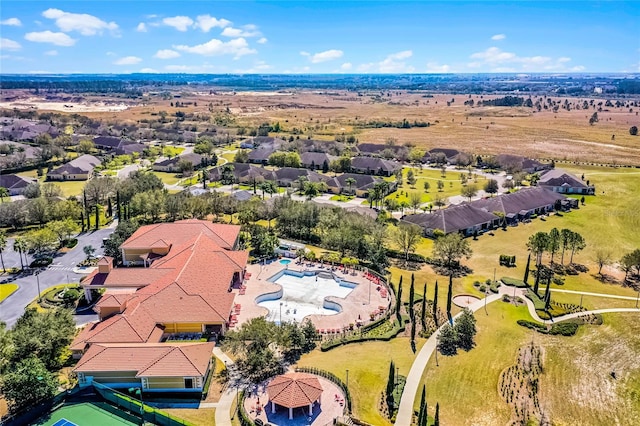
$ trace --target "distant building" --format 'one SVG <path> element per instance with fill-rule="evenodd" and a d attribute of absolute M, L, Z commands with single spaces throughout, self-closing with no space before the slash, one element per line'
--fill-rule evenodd
<path fill-rule="evenodd" d="M 260 147 L 250 151 L 248 154 L 248 161 L 249 163 L 266 165 L 271 154 L 273 154 L 277 149 L 270 147 Z"/>
<path fill-rule="evenodd" d="M 93 175 L 94 168 L 101 163 L 99 159 L 91 155 L 83 155 L 47 173 L 47 180 L 89 180 Z"/>
<path fill-rule="evenodd" d="M 456 205 L 440 210 L 436 210 L 431 213 L 426 213 L 404 216 L 403 221 L 417 225 L 422 227 L 426 236 L 433 236 L 436 230 L 439 230 L 445 234 L 456 233 L 460 233 L 465 236 L 469 236 L 489 230 L 499 225 L 501 218 L 494 214 L 474 206 L 469 203 Z"/>
<path fill-rule="evenodd" d="M 301 163 L 303 167 L 308 168 L 314 170 L 319 170 L 323 168 L 325 163 L 329 166 L 337 157 L 325 153 L 317 152 L 305 152 L 301 154 Z"/>
<path fill-rule="evenodd" d="M 175 173 L 179 171 L 178 164 L 181 160 L 187 160 L 193 164 L 194 168 L 198 168 L 202 162 L 203 156 L 194 153 L 185 154 L 168 159 L 159 159 L 153 164 L 152 169 L 155 171 L 168 172 Z"/>
<path fill-rule="evenodd" d="M 500 154 L 495 157 L 500 168 L 510 173 L 513 173 L 521 171 L 527 173 L 533 173 L 551 168 L 550 164 L 546 164 L 523 156 L 507 154 Z"/>
<path fill-rule="evenodd" d="M 580 179 L 573 175 L 561 169 L 553 169 L 542 173 L 537 184 L 540 187 L 546 188 L 558 193 L 570 194 L 595 195 L 595 187 L 588 185 Z"/>
<path fill-rule="evenodd" d="M 351 161 L 351 168 L 352 172 L 384 176 L 392 176 L 398 171 L 402 169 L 402 165 L 394 161 L 375 157 L 358 156 L 353 158 Z"/>
<path fill-rule="evenodd" d="M 135 153 L 141 153 L 148 147 L 143 144 L 125 140 L 117 137 L 105 136 L 99 136 L 93 139 L 93 142 L 96 148 L 109 152 L 113 152 L 117 155 L 129 155 Z"/>

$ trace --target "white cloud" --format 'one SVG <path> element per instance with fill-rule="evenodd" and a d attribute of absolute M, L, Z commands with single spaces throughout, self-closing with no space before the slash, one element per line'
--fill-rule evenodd
<path fill-rule="evenodd" d="M 25 39 L 29 41 L 43 43 L 49 43 L 60 46 L 73 46 L 77 40 L 72 38 L 66 34 L 61 32 L 51 32 L 53 31 L 48 31 L 36 32 L 32 32 L 25 34 Z"/>
<path fill-rule="evenodd" d="M 426 72 L 429 73 L 449 73 L 451 72 L 451 68 L 450 66 L 446 64 L 440 65 L 439 63 L 435 62 L 428 62 L 426 68 Z"/>
<path fill-rule="evenodd" d="M 352 68 L 352 64 L 348 62 L 347 63 L 343 63 L 340 68 L 340 69 L 344 71 L 351 70 Z"/>
<path fill-rule="evenodd" d="M 144 68 L 139 71 L 141 73 L 159 73 L 159 71 L 152 68 Z"/>
<path fill-rule="evenodd" d="M 165 71 L 172 72 L 195 73 L 205 73 L 215 71 L 220 71 L 219 67 L 205 63 L 201 65 L 168 65 L 164 67 Z"/>
<path fill-rule="evenodd" d="M 248 44 L 244 38 L 237 38 L 227 42 L 223 42 L 217 39 L 213 39 L 208 42 L 198 45 L 191 46 L 183 45 L 174 45 L 173 48 L 177 50 L 201 55 L 206 56 L 210 56 L 233 55 L 235 59 L 245 55 L 258 53 L 256 50 L 249 48 Z"/>
<path fill-rule="evenodd" d="M 112 33 L 118 31 L 118 25 L 114 22 L 110 22 L 108 23 L 92 15 L 86 14 L 80 14 L 65 12 L 59 9 L 49 8 L 41 14 L 46 18 L 55 20 L 56 25 L 64 32 L 78 31 L 81 34 L 87 36 L 101 34 L 105 30 L 111 31 Z"/>
<path fill-rule="evenodd" d="M 48 56 L 56 56 L 58 55 L 58 51 L 56 50 L 48 50 L 50 51 L 46 51 L 44 54 Z"/>
<path fill-rule="evenodd" d="M 128 56 L 120 58 L 113 62 L 116 65 L 132 65 L 140 63 L 142 60 L 141 58 L 134 56 Z"/>
<path fill-rule="evenodd" d="M 580 72 L 585 70 L 585 67 L 581 65 L 579 65 L 571 68 L 570 71 L 575 72 Z M 640 64 L 638 67 L 638 71 L 640 71 Z"/>
<path fill-rule="evenodd" d="M 176 58 L 181 56 L 180 53 L 173 50 L 167 49 L 161 49 L 163 50 L 158 50 L 154 56 L 155 58 L 162 59 L 171 59 Z"/>
<path fill-rule="evenodd" d="M 232 22 L 225 19 L 218 19 L 207 14 L 208 15 L 201 15 L 196 18 L 196 22 L 194 27 L 199 28 L 204 32 L 209 32 L 211 28 L 217 27 L 224 28 L 230 25 Z"/>
<path fill-rule="evenodd" d="M 415 71 L 415 68 L 412 66 L 406 65 L 403 60 L 410 58 L 413 54 L 411 50 L 406 50 L 390 55 L 384 60 L 378 64 L 379 72 L 384 73 L 410 73 Z"/>
<path fill-rule="evenodd" d="M 10 18 L 0 21 L 0 25 L 13 26 L 22 26 L 20 19 L 16 18 Z"/>
<path fill-rule="evenodd" d="M 309 52 L 304 51 L 300 51 L 300 55 L 304 56 L 308 56 L 307 57 L 311 55 Z"/>
<path fill-rule="evenodd" d="M 316 53 L 310 56 L 311 63 L 320 63 L 335 60 L 341 58 L 343 55 L 343 51 L 334 49 Z M 308 55 L 303 55 L 306 56 Z"/>
<path fill-rule="evenodd" d="M 186 16 L 177 16 L 173 17 L 164 18 L 162 21 L 165 25 L 173 27 L 177 30 L 184 32 L 188 30 L 188 29 L 194 22 L 192 19 Z"/>
<path fill-rule="evenodd" d="M 491 37 L 491 41 L 492 40 L 496 41 L 503 40 L 507 37 L 506 36 L 505 34 L 496 34 Z"/>
<path fill-rule="evenodd" d="M 256 43 L 261 44 L 266 44 L 268 41 L 268 39 L 264 37 L 262 37 L 256 41 L 258 42 Z"/>
<path fill-rule="evenodd" d="M 256 74 L 263 73 L 273 68 L 272 66 L 268 64 L 264 61 L 258 61 L 249 69 L 239 69 L 234 71 L 235 73 L 244 74 Z"/>
<path fill-rule="evenodd" d="M 19 43 L 13 40 L 6 38 L 1 38 L 0 41 L 0 50 L 5 51 L 5 50 L 16 51 L 21 49 L 22 47 Z"/>
<path fill-rule="evenodd" d="M 547 56 L 538 55 L 534 56 L 519 56 L 512 52 L 507 52 L 495 47 L 490 47 L 484 51 L 474 53 L 469 57 L 475 60 L 466 65 L 470 68 L 484 68 L 491 72 L 513 72 L 517 71 L 536 72 L 548 72 L 569 71 L 568 64 L 571 60 L 571 57 L 564 57 L 554 58 Z"/>
<path fill-rule="evenodd" d="M 147 28 L 145 23 L 143 22 L 141 22 L 137 25 L 136 30 L 138 32 L 147 32 Z"/>
<path fill-rule="evenodd" d="M 222 31 L 221 35 L 224 36 L 233 38 L 242 37 L 259 37 L 262 35 L 257 26 L 251 24 L 242 26 L 242 28 L 227 27 Z"/>

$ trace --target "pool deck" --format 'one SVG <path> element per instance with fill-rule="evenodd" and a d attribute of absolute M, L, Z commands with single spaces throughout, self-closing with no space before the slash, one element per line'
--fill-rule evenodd
<path fill-rule="evenodd" d="M 346 273 L 336 268 L 332 272 L 341 279 L 358 284 L 345 299 L 329 295 L 328 299 L 341 305 L 342 312 L 332 315 L 310 315 L 306 317 L 312 321 L 318 330 L 324 330 L 324 334 L 333 334 L 329 330 L 340 330 L 359 321 L 363 325 L 371 322 L 370 314 L 377 311 L 379 316 L 379 308 L 387 309 L 390 302 L 389 296 L 383 298 L 378 288 L 380 286 L 367 279 L 361 271 Z M 287 265 L 274 261 L 265 265 L 259 264 L 247 265 L 247 271 L 252 276 L 245 281 L 246 289 L 245 294 L 240 294 L 236 289 L 235 303 L 241 305 L 236 328 L 252 318 L 260 316 L 266 316 L 269 311 L 265 308 L 257 305 L 255 301 L 258 296 L 280 290 L 281 286 L 267 281 L 270 277 L 285 269 L 293 271 L 331 271 L 331 267 L 325 264 L 304 262 L 303 264 L 293 261 Z"/>

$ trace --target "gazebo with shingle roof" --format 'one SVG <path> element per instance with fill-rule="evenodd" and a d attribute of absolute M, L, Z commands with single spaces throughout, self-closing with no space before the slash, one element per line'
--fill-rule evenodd
<path fill-rule="evenodd" d="M 309 406 L 309 414 L 311 417 L 314 401 L 319 403 L 323 389 L 318 378 L 311 374 L 295 372 L 277 376 L 267 385 L 267 393 L 271 402 L 272 413 L 275 413 L 275 404 L 280 405 L 289 409 L 289 419 L 293 418 L 293 408 Z"/>

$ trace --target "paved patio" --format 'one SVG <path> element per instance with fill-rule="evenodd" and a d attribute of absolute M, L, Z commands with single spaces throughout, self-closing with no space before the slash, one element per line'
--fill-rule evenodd
<path fill-rule="evenodd" d="M 344 298 L 329 295 L 326 299 L 341 306 L 342 311 L 332 315 L 318 315 L 314 314 L 304 317 L 312 321 L 318 330 L 324 334 L 340 333 L 345 328 L 349 328 L 351 324 L 359 324 L 363 325 L 371 322 L 371 315 L 378 319 L 381 310 L 386 310 L 390 304 L 390 297 L 383 285 L 370 280 L 362 271 L 343 270 L 337 269 L 332 270 L 330 266 L 317 263 L 300 263 L 293 261 L 287 265 L 283 265 L 278 260 L 265 265 L 259 264 L 247 265 L 247 272 L 252 275 L 245 282 L 246 289 L 242 291 L 235 289 L 236 294 L 235 303 L 241 305 L 240 311 L 237 317 L 237 327 L 254 317 L 268 315 L 269 311 L 256 303 L 256 298 L 261 295 L 280 291 L 281 285 L 266 281 L 282 270 L 287 269 L 294 271 L 315 271 L 332 272 L 341 279 L 359 284 Z"/>
<path fill-rule="evenodd" d="M 266 390 L 268 382 L 264 382 L 257 386 L 253 392 L 247 394 L 244 404 L 245 409 L 251 419 L 254 420 L 259 418 L 266 424 L 268 423 L 275 426 L 305 426 L 309 425 L 322 426 L 332 423 L 333 419 L 343 415 L 345 400 L 344 395 L 340 389 L 332 382 L 317 375 L 323 390 L 320 400 L 320 404 L 314 404 L 312 413 L 309 417 L 308 407 L 301 407 L 293 410 L 293 419 L 288 419 L 289 409 L 276 405 L 276 412 L 272 414 L 271 405 Z"/>

